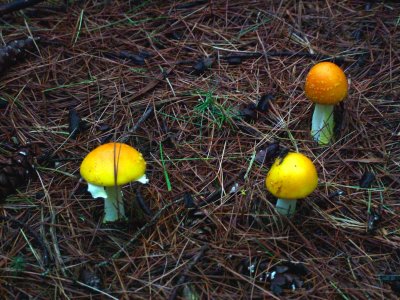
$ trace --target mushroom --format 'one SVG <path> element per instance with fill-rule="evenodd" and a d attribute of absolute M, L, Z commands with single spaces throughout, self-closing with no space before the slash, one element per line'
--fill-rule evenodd
<path fill-rule="evenodd" d="M 312 67 L 306 78 L 305 87 L 305 94 L 308 99 L 315 103 L 315 107 L 312 119 L 311 134 L 316 142 L 320 145 L 324 145 L 329 144 L 333 136 L 334 122 L 333 111 L 334 105 L 342 101 L 347 96 L 348 88 L 348 83 L 345 75 L 341 68 L 335 64 L 330 62 L 321 62 Z"/>
<path fill-rule="evenodd" d="M 88 190 L 91 194 L 93 198 L 104 198 L 104 216 L 103 223 L 112 222 L 122 219 L 126 219 L 124 207 L 122 199 L 122 193 L 121 186 L 133 181 L 138 181 L 144 184 L 149 183 L 145 173 L 146 167 L 146 163 L 141 153 L 132 147 L 126 144 L 112 142 L 100 146 L 96 148 L 87 155 L 82 162 L 80 169 L 81 176 L 88 182 Z"/>
<path fill-rule="evenodd" d="M 281 214 L 287 216 L 291 216 L 295 211 L 297 199 L 306 197 L 316 189 L 318 182 L 318 177 L 316 169 L 313 163 L 309 158 L 302 154 L 293 152 L 289 152 L 286 156 L 277 158 L 268 173 L 265 181 L 266 187 L 271 194 L 278 198 L 276 206 L 276 210 Z"/>

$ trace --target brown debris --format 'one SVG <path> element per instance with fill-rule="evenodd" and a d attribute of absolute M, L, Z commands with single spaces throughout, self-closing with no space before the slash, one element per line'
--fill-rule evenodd
<path fill-rule="evenodd" d="M 33 171 L 32 158 L 30 151 L 27 147 L 17 149 L 12 155 L 4 156 L 0 156 L 0 203 L 4 201 L 7 196 L 15 192 L 16 188 L 23 186 L 31 176 Z"/>

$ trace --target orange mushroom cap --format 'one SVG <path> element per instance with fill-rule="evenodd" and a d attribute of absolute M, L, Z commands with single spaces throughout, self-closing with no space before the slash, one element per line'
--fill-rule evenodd
<path fill-rule="evenodd" d="M 96 148 L 87 155 L 82 162 L 80 169 L 81 176 L 88 182 L 97 186 L 106 186 L 123 185 L 141 178 L 145 173 L 146 167 L 146 163 L 141 153 L 132 147 L 128 145 L 120 143 L 107 143 Z"/>
<path fill-rule="evenodd" d="M 335 64 L 330 62 L 321 62 L 312 67 L 306 78 L 305 87 L 305 91 L 306 97 L 315 103 L 329 105 L 333 105 L 338 103 L 344 99 L 347 95 L 348 87 L 347 79 L 342 69 Z"/>

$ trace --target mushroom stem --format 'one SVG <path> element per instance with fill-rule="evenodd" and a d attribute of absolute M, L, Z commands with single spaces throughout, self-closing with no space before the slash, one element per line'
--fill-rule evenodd
<path fill-rule="evenodd" d="M 121 219 L 125 219 L 126 218 L 125 213 L 124 206 L 122 198 L 122 191 L 120 186 L 113 186 L 109 187 L 105 187 L 105 191 L 107 195 L 107 196 L 104 200 L 104 209 L 105 213 L 104 216 L 103 223 L 112 222 L 114 222 Z"/>
<path fill-rule="evenodd" d="M 316 104 L 315 107 L 312 119 L 312 123 L 311 134 L 316 142 L 320 145 L 325 145 L 329 144 L 333 136 L 334 123 L 334 119 L 333 114 L 334 105 L 328 105 Z"/>
<path fill-rule="evenodd" d="M 282 215 L 288 216 L 289 217 L 293 215 L 295 211 L 296 207 L 297 200 L 295 198 L 294 200 L 282 199 L 278 198 L 276 205 L 276 210 Z"/>

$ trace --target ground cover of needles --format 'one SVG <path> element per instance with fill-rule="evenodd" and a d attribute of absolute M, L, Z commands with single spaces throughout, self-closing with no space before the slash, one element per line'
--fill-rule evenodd
<path fill-rule="evenodd" d="M 397 299 L 400 289 L 400 217 L 400 125 L 399 82 L 400 78 L 400 4 L 393 2 L 363 1 L 90 1 L 46 2 L 0 17 L 0 34 L 2 46 L 12 41 L 33 38 L 32 46 L 4 69 L 0 81 L 0 121 L 1 155 L 6 156 L 25 147 L 34 166 L 29 178 L 2 202 L 0 225 L 0 298 L 8 299 L 280 299 Z M 102 225 L 103 201 L 92 199 L 79 173 L 80 163 L 85 155 L 97 146 L 108 141 L 121 141 L 136 147 L 146 159 L 149 184 L 132 183 L 123 188 L 128 222 Z M 323 60 L 333 61 L 345 71 L 350 87 L 347 99 L 336 107 L 335 141 L 328 147 L 318 146 L 310 137 L 310 127 L 313 105 L 304 95 L 305 76 L 312 65 Z M 284 149 L 301 152 L 313 161 L 320 175 L 317 190 L 298 204 L 295 216 L 289 219 L 278 214 L 275 209 L 276 199 L 265 189 L 265 177 L 273 161 L 269 154 Z"/>

